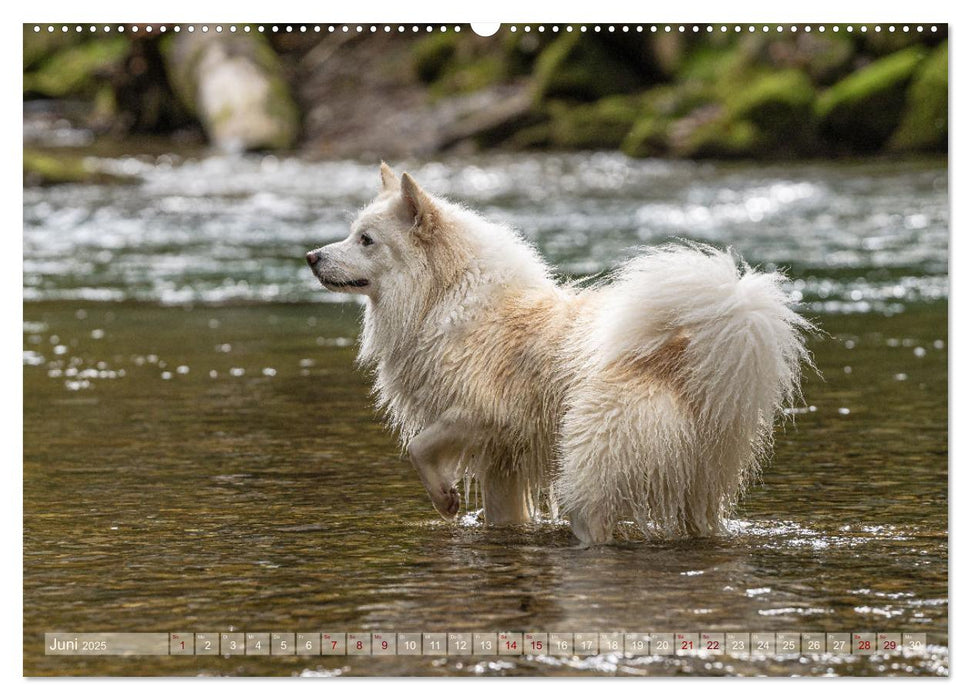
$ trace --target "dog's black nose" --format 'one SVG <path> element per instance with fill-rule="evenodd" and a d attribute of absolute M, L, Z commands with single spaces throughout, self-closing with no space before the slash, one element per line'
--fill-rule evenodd
<path fill-rule="evenodd" d="M 306 254 L 306 258 L 309 265 L 312 266 L 319 260 L 319 255 L 315 252 L 311 251 Z"/>

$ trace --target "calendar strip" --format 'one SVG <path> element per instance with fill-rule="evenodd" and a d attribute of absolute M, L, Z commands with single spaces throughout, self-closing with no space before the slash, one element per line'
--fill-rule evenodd
<path fill-rule="evenodd" d="M 615 632 L 237 632 L 101 633 L 45 633 L 45 654 L 50 655 L 77 656 L 117 655 L 124 656 L 468 656 L 591 656 L 605 654 L 625 656 L 675 656 L 682 655 L 751 657 L 829 654 L 858 656 L 923 654 L 926 650 L 926 634 L 905 632 L 858 632 L 852 633 L 792 632 Z"/>

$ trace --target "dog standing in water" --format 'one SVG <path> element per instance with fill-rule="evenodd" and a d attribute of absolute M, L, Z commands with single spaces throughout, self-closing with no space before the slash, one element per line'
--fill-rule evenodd
<path fill-rule="evenodd" d="M 359 361 L 374 372 L 377 401 L 402 441 L 437 511 L 447 519 L 456 516 L 460 503 L 456 482 L 469 475 L 481 483 L 486 523 L 524 523 L 532 517 L 540 494 L 547 495 L 553 510 L 568 518 L 575 534 L 585 544 L 607 543 L 618 520 L 632 519 L 647 533 L 669 536 L 714 534 L 771 448 L 773 423 L 799 393 L 801 363 L 809 361 L 802 335 L 812 326 L 789 307 L 778 273 L 755 272 L 726 252 L 700 245 L 680 244 L 647 249 L 621 267 L 608 282 L 584 288 L 558 285 L 536 251 L 515 232 L 423 190 L 406 172 L 400 179 L 382 163 L 380 193 L 356 218 L 346 239 L 309 252 L 306 257 L 316 277 L 328 290 L 365 295 L 365 307 Z"/>

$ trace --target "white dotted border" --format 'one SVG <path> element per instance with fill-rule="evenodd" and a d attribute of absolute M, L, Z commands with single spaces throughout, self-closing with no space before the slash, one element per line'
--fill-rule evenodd
<path fill-rule="evenodd" d="M 129 25 L 44 25 L 34 24 L 32 29 L 36 33 L 72 32 L 79 33 L 141 32 L 150 33 L 210 32 L 249 33 L 254 30 L 263 33 L 380 33 L 425 33 L 453 31 L 457 33 L 463 31 L 462 26 L 428 25 L 254 25 L 221 24 Z M 828 32 L 865 33 L 869 31 L 879 33 L 885 30 L 891 34 L 899 30 L 908 34 L 912 29 L 918 33 L 939 31 L 936 25 L 818 25 L 591 25 L 509 25 L 504 27 L 508 32 L 543 33 L 548 29 L 554 33 L 579 31 L 635 33 L 703 33 L 739 33 Z"/>

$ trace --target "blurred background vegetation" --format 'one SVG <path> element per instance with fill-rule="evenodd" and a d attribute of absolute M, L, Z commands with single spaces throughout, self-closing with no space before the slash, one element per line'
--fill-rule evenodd
<path fill-rule="evenodd" d="M 30 184 L 102 177 L 71 156 L 75 152 L 178 152 L 213 146 L 225 151 L 282 150 L 317 157 L 387 158 L 425 157 L 446 152 L 618 149 L 633 157 L 778 159 L 947 150 L 947 27 L 875 32 L 828 26 L 826 32 L 786 31 L 701 32 L 573 31 L 504 26 L 494 37 L 479 37 L 468 28 L 398 33 L 342 31 L 266 32 L 238 24 L 237 32 L 149 32 L 145 26 L 124 32 L 54 27 L 24 25 L 25 178 Z"/>

